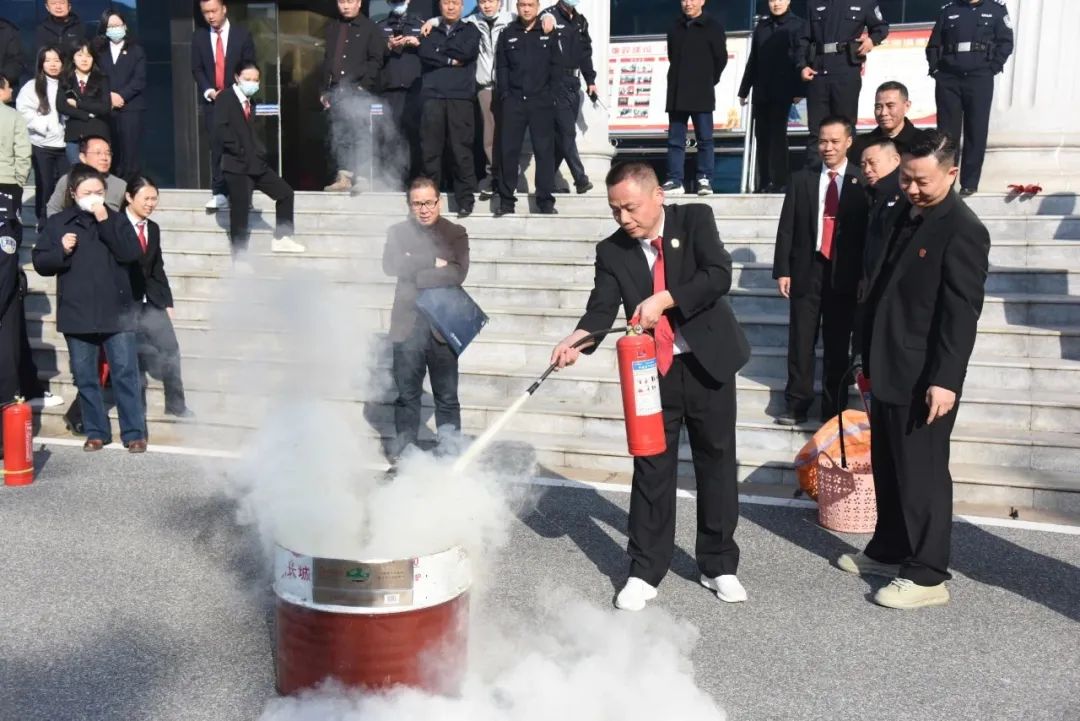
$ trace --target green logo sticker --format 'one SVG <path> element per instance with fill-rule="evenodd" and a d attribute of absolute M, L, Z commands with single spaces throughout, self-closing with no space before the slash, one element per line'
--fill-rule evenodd
<path fill-rule="evenodd" d="M 370 578 L 370 572 L 360 567 L 349 569 L 346 573 L 347 578 L 356 582 L 364 582 Z"/>

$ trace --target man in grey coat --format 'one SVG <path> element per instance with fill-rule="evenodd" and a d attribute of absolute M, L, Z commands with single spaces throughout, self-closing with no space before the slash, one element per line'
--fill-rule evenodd
<path fill-rule="evenodd" d="M 120 210 L 127 187 L 126 181 L 110 173 L 112 162 L 112 152 L 109 142 L 100 136 L 85 136 L 79 143 L 79 161 L 92 167 L 107 176 L 105 203 L 107 207 L 115 212 Z M 47 203 L 46 214 L 48 218 L 58 214 L 72 205 L 71 195 L 68 191 L 69 176 L 64 175 L 59 180 L 53 194 Z"/>

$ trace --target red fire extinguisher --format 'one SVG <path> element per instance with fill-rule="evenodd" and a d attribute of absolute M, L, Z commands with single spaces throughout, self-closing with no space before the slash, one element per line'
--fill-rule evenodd
<path fill-rule="evenodd" d="M 666 441 L 660 397 L 656 347 L 653 338 L 636 326 L 628 329 L 627 334 L 618 340 L 616 346 L 629 453 L 633 456 L 650 456 L 662 453 L 666 450 Z"/>
<path fill-rule="evenodd" d="M 14 402 L 3 408 L 3 434 L 4 466 L 3 475 L 5 484 L 11 486 L 20 486 L 32 484 L 34 471 L 32 441 L 33 430 L 31 407 L 20 397 L 16 397 Z"/>

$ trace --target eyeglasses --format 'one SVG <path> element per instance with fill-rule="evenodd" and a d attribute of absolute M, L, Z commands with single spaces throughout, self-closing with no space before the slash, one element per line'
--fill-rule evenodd
<path fill-rule="evenodd" d="M 429 200 L 425 201 L 410 201 L 409 205 L 412 209 L 417 210 L 423 209 L 430 210 L 435 209 L 439 204 L 439 200 Z"/>

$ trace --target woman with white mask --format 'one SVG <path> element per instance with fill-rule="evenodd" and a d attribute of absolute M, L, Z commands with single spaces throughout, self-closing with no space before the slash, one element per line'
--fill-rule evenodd
<path fill-rule="evenodd" d="M 141 147 L 146 107 L 145 92 L 147 88 L 147 62 L 146 53 L 119 10 L 113 5 L 103 13 L 99 26 L 99 37 L 95 43 L 100 67 L 109 79 L 111 112 L 109 118 L 112 134 L 112 147 L 114 155 L 112 172 L 125 180 L 141 169 Z"/>

